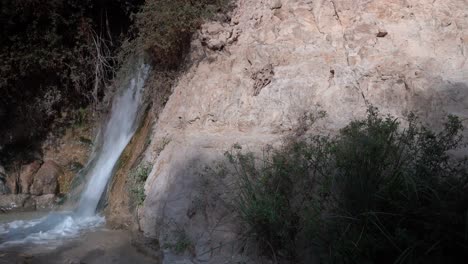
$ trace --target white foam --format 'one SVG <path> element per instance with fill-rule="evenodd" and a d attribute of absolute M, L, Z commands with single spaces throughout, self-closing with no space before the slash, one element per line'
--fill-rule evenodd
<path fill-rule="evenodd" d="M 17 238 L 13 236 L 11 240 L 5 242 L 0 244 L 0 248 L 4 248 L 17 245 L 30 244 L 43 245 L 47 245 L 50 247 L 55 247 L 61 244 L 65 240 L 66 240 L 78 237 L 82 232 L 96 229 L 97 228 L 102 227 L 105 222 L 105 218 L 99 215 L 87 217 L 75 217 L 71 215 L 65 215 L 63 219 L 56 225 L 49 230 L 35 232 L 28 234 L 24 237 L 21 236 Z M 0 230 L 3 230 L 2 234 L 6 234 L 9 232 L 17 230 L 23 230 L 34 227 L 41 223 L 48 221 L 46 217 L 40 219 L 25 221 L 20 220 L 4 224 L 0 226 Z"/>

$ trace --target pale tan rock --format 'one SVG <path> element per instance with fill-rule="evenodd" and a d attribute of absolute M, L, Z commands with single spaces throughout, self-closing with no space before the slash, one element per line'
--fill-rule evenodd
<path fill-rule="evenodd" d="M 282 3 L 281 0 L 270 0 L 270 8 L 273 9 L 278 9 L 282 7 Z"/>
<path fill-rule="evenodd" d="M 34 176 L 34 179 L 30 189 L 30 193 L 34 195 L 51 194 L 58 194 L 58 179 L 63 172 L 59 165 L 52 161 L 46 161 L 37 172 Z"/>
<path fill-rule="evenodd" d="M 34 174 L 38 171 L 41 166 L 41 162 L 36 160 L 29 164 L 25 165 L 22 166 L 20 172 L 19 176 L 20 192 L 25 194 L 29 193 L 29 190 L 31 185 L 33 181 Z"/>
<path fill-rule="evenodd" d="M 44 194 L 46 195 L 37 196 L 33 196 L 32 198 L 35 202 L 36 208 L 37 210 L 52 209 L 56 207 L 56 198 L 55 194 Z"/>

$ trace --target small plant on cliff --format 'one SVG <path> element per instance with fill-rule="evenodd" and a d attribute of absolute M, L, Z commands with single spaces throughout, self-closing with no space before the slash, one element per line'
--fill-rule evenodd
<path fill-rule="evenodd" d="M 124 48 L 122 56 L 126 57 L 133 52 L 140 52 L 144 51 L 150 54 L 152 59 L 156 65 L 165 68 L 174 68 L 178 67 L 190 45 L 191 36 L 201 24 L 205 18 L 211 17 L 216 13 L 225 10 L 227 6 L 228 0 L 199 0 L 195 1 L 183 0 L 147 0 L 140 11 L 137 15 L 135 28 L 138 32 L 136 37 L 132 40 L 128 42 Z"/>
<path fill-rule="evenodd" d="M 164 243 L 163 247 L 167 249 L 171 249 L 173 251 L 178 254 L 181 254 L 188 250 L 190 250 L 193 248 L 193 244 L 190 238 L 186 232 L 183 228 L 177 227 L 177 229 L 172 232 L 173 236 L 172 237 L 173 242 L 168 242 Z"/>
<path fill-rule="evenodd" d="M 131 192 L 135 201 L 138 205 L 142 205 L 144 201 L 146 198 L 146 196 L 144 192 L 144 185 L 151 171 L 152 167 L 150 163 L 149 162 L 145 162 L 140 164 L 130 173 L 132 183 L 131 188 Z"/>
<path fill-rule="evenodd" d="M 265 151 L 261 159 L 251 153 L 242 153 L 239 149 L 227 154 L 237 186 L 234 195 L 234 209 L 267 254 L 278 260 L 297 261 L 310 251 L 320 252 L 319 256 L 324 263 L 457 263 L 467 259 L 468 237 L 468 176 L 466 159 L 458 159 L 450 155 L 451 151 L 464 147 L 461 134 L 463 128 L 458 117 L 449 116 L 442 130 L 435 132 L 424 126 L 413 116 L 409 116 L 407 125 L 403 130 L 397 119 L 390 116 L 382 117 L 375 108 L 370 108 L 366 119 L 351 122 L 334 137 L 324 136 L 301 137 L 292 140 L 281 149 Z"/>

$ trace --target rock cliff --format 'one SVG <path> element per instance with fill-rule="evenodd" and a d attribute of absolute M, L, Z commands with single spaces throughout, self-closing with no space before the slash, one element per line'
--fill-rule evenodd
<path fill-rule="evenodd" d="M 198 194 L 197 183 L 204 165 L 220 158 L 223 152 L 236 143 L 250 150 L 257 150 L 268 144 L 277 144 L 280 139 L 299 126 L 304 114 L 324 110 L 328 114 L 322 125 L 328 132 L 338 129 L 351 120 L 363 116 L 369 103 L 377 107 L 383 112 L 401 117 L 410 111 L 416 112 L 427 122 L 435 126 L 445 114 L 455 114 L 466 120 L 468 116 L 468 10 L 466 0 L 355 0 L 238 0 L 236 7 L 225 22 L 212 22 L 204 24 L 193 40 L 189 67 L 176 83 L 172 94 L 154 126 L 152 142 L 145 158 L 155 164 L 145 186 L 146 198 L 139 219 L 142 230 L 148 236 L 158 238 L 162 245 L 181 229 L 191 242 L 190 252 L 181 263 L 190 263 L 196 259 L 216 263 L 225 258 L 242 258 L 240 251 L 230 251 L 219 245 L 236 239 L 236 224 L 229 220 L 229 214 L 217 210 L 217 201 L 213 201 L 213 206 L 203 212 L 194 207 L 194 201 Z M 165 261 L 170 263 L 179 257 L 166 252 Z"/>

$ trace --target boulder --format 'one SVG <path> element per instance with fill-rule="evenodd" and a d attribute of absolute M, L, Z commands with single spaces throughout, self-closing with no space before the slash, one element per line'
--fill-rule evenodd
<path fill-rule="evenodd" d="M 10 194 L 8 195 L 4 195 L 0 196 L 0 211 L 22 210 L 25 209 L 34 209 L 34 207 L 31 202 L 30 196 L 25 194 L 20 194 L 16 195 L 14 194 Z M 27 208 L 24 208 L 25 204 Z"/>
<path fill-rule="evenodd" d="M 35 202 L 36 209 L 38 210 L 49 209 L 53 209 L 56 205 L 56 198 L 55 194 L 44 194 L 46 195 L 37 196 L 33 196 L 32 198 Z"/>
<path fill-rule="evenodd" d="M 41 166 L 41 162 L 37 160 L 21 167 L 19 177 L 20 193 L 26 194 L 29 193 L 30 187 L 33 181 L 33 177 L 36 172 L 38 171 Z"/>
<path fill-rule="evenodd" d="M 17 174 L 15 173 L 10 173 L 10 174 L 6 176 L 5 184 L 9 191 L 7 192 L 13 194 L 17 194 L 19 189 L 18 179 L 17 178 Z"/>
<path fill-rule="evenodd" d="M 58 184 L 58 178 L 63 172 L 59 165 L 53 161 L 46 161 L 40 168 L 34 176 L 33 182 L 30 188 L 30 193 L 34 195 L 51 194 L 57 194 L 59 185 Z"/>

